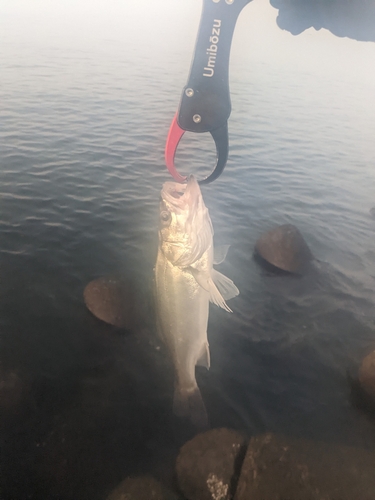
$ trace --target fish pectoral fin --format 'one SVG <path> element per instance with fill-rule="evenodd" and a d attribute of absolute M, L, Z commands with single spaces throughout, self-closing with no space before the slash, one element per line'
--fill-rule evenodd
<path fill-rule="evenodd" d="M 212 279 L 217 287 L 222 296 L 226 301 L 236 296 L 240 293 L 238 289 L 233 282 L 233 281 L 221 273 L 214 269 L 212 269 Z"/>
<path fill-rule="evenodd" d="M 213 282 L 211 278 L 210 279 L 210 296 L 209 300 L 216 305 L 224 309 L 229 312 L 233 312 L 232 311 L 228 306 L 225 301 L 223 297 L 220 293 L 214 282 Z"/>
<path fill-rule="evenodd" d="M 213 263 L 216 265 L 222 263 L 225 259 L 227 255 L 230 245 L 221 245 L 223 246 L 214 247 L 214 254 Z"/>
<path fill-rule="evenodd" d="M 239 294 L 239 292 L 237 288 L 229 278 L 227 278 L 216 270 L 212 269 L 211 273 L 212 277 L 206 272 L 202 272 L 191 267 L 189 269 L 199 285 L 205 290 L 209 293 L 209 300 L 216 305 L 224 309 L 229 312 L 233 312 L 227 305 L 222 295 L 213 280 L 214 279 L 219 285 L 227 294 L 228 298 L 231 298 Z"/>
<path fill-rule="evenodd" d="M 210 368 L 210 357 L 209 346 L 207 342 L 205 342 L 202 348 L 201 354 L 200 355 L 198 359 L 196 365 L 204 367 L 208 369 Z"/>
<path fill-rule="evenodd" d="M 197 282 L 203 289 L 210 293 L 210 282 L 211 280 L 209 275 L 207 272 L 203 272 L 191 266 L 190 265 L 189 269 Z"/>

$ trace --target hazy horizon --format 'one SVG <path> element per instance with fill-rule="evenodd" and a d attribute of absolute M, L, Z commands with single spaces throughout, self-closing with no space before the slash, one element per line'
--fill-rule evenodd
<path fill-rule="evenodd" d="M 0 6 L 0 39 L 3 51 L 10 56 L 25 42 L 36 51 L 46 48 L 67 48 L 77 50 L 89 50 L 99 55 L 103 49 L 103 42 L 111 42 L 114 54 L 122 53 L 125 58 L 147 57 L 152 53 L 153 64 L 183 72 L 180 79 L 185 83 L 192 55 L 201 12 L 202 0 L 166 0 L 157 3 L 151 0 L 129 0 L 125 3 L 120 0 L 68 0 L 58 3 L 47 0 L 3 0 Z M 375 43 L 359 42 L 345 38 L 338 38 L 325 29 L 318 31 L 311 28 L 296 37 L 276 26 L 276 19 L 278 11 L 269 4 L 268 0 L 254 0 L 241 12 L 236 28 L 232 46 L 231 65 L 239 71 L 238 67 L 247 66 L 255 59 L 282 66 L 334 73 L 339 72 L 355 78 L 359 77 L 375 85 L 375 66 L 371 63 L 375 58 Z"/>

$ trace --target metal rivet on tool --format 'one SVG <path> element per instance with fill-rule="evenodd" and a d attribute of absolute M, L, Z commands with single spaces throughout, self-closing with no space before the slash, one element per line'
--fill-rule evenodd
<path fill-rule="evenodd" d="M 187 88 L 185 91 L 186 96 L 191 97 L 194 95 L 194 90 L 191 88 Z"/>
<path fill-rule="evenodd" d="M 201 116 L 199 114 L 195 114 L 193 117 L 193 121 L 196 123 L 200 123 L 201 121 Z"/>
<path fill-rule="evenodd" d="M 221 1 L 219 0 L 213 0 L 214 3 L 218 3 Z"/>
<path fill-rule="evenodd" d="M 233 4 L 234 0 L 225 0 L 227 4 Z"/>

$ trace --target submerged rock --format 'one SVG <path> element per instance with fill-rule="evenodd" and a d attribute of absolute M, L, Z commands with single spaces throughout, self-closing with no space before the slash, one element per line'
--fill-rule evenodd
<path fill-rule="evenodd" d="M 178 500 L 178 497 L 173 493 L 168 490 L 152 477 L 150 476 L 139 476 L 141 477 L 128 478 L 121 482 L 119 486 L 112 491 L 106 500 Z"/>
<path fill-rule="evenodd" d="M 129 280 L 120 276 L 112 275 L 108 275 L 89 282 L 84 291 L 84 300 L 87 307 L 94 316 L 103 321 L 116 327 L 132 330 L 135 326 L 137 313 L 136 295 L 133 283 Z"/>
<path fill-rule="evenodd" d="M 238 477 L 239 469 L 245 450 L 246 439 L 240 433 L 227 429 L 214 429 L 196 436 L 181 448 L 176 464 L 177 481 L 180 489 L 187 500 L 228 500 L 232 498 L 236 481 Z"/>
<path fill-rule="evenodd" d="M 262 264 L 266 263 L 280 270 L 292 273 L 301 273 L 305 271 L 313 258 L 313 256 L 310 250 L 298 229 L 294 225 L 286 224 L 277 227 L 261 235 L 255 246 L 255 255 Z"/>
<path fill-rule="evenodd" d="M 374 350 L 364 358 L 360 367 L 358 374 L 358 380 L 360 384 L 362 389 L 366 392 L 366 394 L 370 397 L 375 401 L 375 350 Z"/>
<path fill-rule="evenodd" d="M 237 488 L 235 500 L 278 500 L 282 499 L 295 500 L 373 500 L 375 489 L 375 451 L 371 451 L 353 447 L 336 445 L 300 439 L 295 439 L 269 434 L 254 437 L 250 440 Z"/>

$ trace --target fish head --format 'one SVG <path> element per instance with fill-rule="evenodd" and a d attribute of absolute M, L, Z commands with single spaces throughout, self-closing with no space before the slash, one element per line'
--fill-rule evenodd
<path fill-rule="evenodd" d="M 188 267 L 196 261 L 212 246 L 213 230 L 209 214 L 204 202 L 199 185 L 194 176 L 190 176 L 187 183 L 183 184 L 174 182 L 168 182 L 164 183 L 161 193 L 159 230 L 159 243 L 162 251 L 170 262 L 175 265 L 181 267 Z"/>

